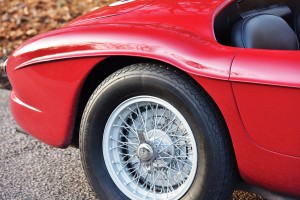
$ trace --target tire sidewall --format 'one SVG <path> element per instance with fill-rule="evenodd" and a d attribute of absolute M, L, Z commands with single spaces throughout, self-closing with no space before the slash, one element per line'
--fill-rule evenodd
<path fill-rule="evenodd" d="M 133 97 L 144 95 L 156 97 L 164 100 L 168 102 L 178 110 L 184 117 L 188 123 L 193 133 L 196 142 L 198 158 L 197 169 L 193 183 L 188 191 L 181 199 L 205 199 L 208 195 L 205 191 L 210 190 L 210 185 L 213 185 L 214 173 L 209 173 L 216 170 L 216 161 L 213 156 L 208 154 L 213 153 L 214 143 L 209 135 L 211 130 L 206 124 L 210 120 L 202 114 L 204 107 L 200 103 L 207 101 L 200 94 L 196 94 L 200 98 L 200 102 L 196 102 L 180 83 L 174 78 L 154 73 L 150 71 L 132 71 L 134 72 L 116 76 L 98 87 L 91 98 L 87 106 L 82 122 L 80 144 L 84 168 L 91 185 L 97 194 L 104 199 L 128 199 L 116 186 L 110 176 L 105 164 L 102 151 L 103 135 L 104 129 L 107 121 L 114 109 L 124 101 Z"/>

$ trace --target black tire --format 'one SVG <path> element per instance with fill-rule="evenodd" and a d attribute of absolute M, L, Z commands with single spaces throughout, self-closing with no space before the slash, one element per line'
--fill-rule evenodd
<path fill-rule="evenodd" d="M 135 64 L 124 68 L 114 73 L 106 79 L 99 85 L 90 98 L 83 114 L 80 129 L 80 137 L 79 141 L 82 161 L 84 170 L 91 185 L 99 197 L 104 200 L 115 199 L 128 199 L 116 185 L 110 176 L 105 163 L 102 151 L 102 145 L 103 133 L 107 120 L 115 108 L 122 102 L 132 97 L 143 95 L 149 95 L 160 98 L 168 102 L 180 111 L 187 121 L 193 133 L 196 142 L 198 155 L 196 175 L 192 184 L 189 189 L 180 199 L 199 200 L 228 199 L 232 193 L 236 177 L 236 168 L 235 159 L 227 129 L 218 109 L 205 92 L 188 76 L 168 67 L 155 64 L 143 63 L 145 64 Z"/>

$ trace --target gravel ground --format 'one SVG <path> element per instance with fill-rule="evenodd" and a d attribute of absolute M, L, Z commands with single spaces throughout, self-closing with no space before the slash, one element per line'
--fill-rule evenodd
<path fill-rule="evenodd" d="M 16 125 L 10 113 L 9 106 L 9 91 L 5 90 L 0 90 L 0 177 L 0 199 L 7 200 L 11 200 L 26 199 L 30 200 L 47 199 L 97 199 L 94 192 L 90 189 L 81 166 L 80 158 L 78 149 L 71 147 L 64 149 L 59 149 L 48 146 L 29 136 L 16 131 Z"/>
<path fill-rule="evenodd" d="M 48 146 L 28 135 L 22 134 L 16 130 L 16 125 L 11 115 L 9 107 L 9 91 L 0 89 L 0 200 L 36 200 L 43 199 L 47 200 L 80 199 L 97 199 L 94 193 L 89 186 L 85 177 L 81 164 L 79 150 L 73 147 L 65 149 L 59 149 Z M 235 191 L 231 200 L 261 200 L 264 199 L 253 193 L 249 193 L 241 191 Z"/>

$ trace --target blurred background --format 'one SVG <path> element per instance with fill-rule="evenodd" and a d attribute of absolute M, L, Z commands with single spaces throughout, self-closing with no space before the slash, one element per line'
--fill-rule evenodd
<path fill-rule="evenodd" d="M 77 17 L 90 11 L 106 5 L 117 0 L 57 0 L 53 1 L 47 0 L 0 0 L 0 59 L 11 54 L 16 48 L 26 40 L 40 33 L 46 32 L 57 28 Z M 2 79 L 0 82 L 0 88 L 5 89 L 11 89 L 7 79 Z"/>

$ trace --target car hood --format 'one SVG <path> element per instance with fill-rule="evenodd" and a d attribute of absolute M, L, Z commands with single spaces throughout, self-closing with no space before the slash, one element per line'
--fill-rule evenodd
<path fill-rule="evenodd" d="M 102 8 L 96 10 L 78 18 L 69 23 L 64 27 L 73 27 L 86 25 L 90 26 L 102 24 L 128 24 L 151 25 L 155 25 L 163 27 L 175 29 L 180 28 L 203 36 L 207 36 L 214 40 L 213 26 L 213 22 L 216 15 L 223 7 L 234 1 L 235 0 L 158 0 L 124 0 L 120 3 L 114 4 L 114 3 Z"/>
<path fill-rule="evenodd" d="M 88 24 L 92 23 L 101 19 L 107 18 L 124 14 L 143 8 L 145 6 L 150 4 L 156 0 L 121 0 L 114 3 L 108 5 L 99 9 L 95 10 L 80 17 L 72 21 L 65 26 L 72 26 Z"/>
<path fill-rule="evenodd" d="M 13 53 L 10 57 L 8 65 L 16 69 L 19 69 L 36 63 L 65 58 L 76 57 L 102 55 L 111 55 L 113 48 L 115 53 L 120 53 L 120 49 L 125 48 L 127 55 L 133 51 L 148 51 L 144 47 L 148 44 L 154 46 L 159 49 L 163 47 L 168 48 L 172 43 L 177 44 L 171 48 L 178 49 L 184 49 L 185 44 L 178 44 L 178 41 L 170 42 L 168 46 L 166 40 L 178 38 L 182 41 L 187 41 L 194 40 L 201 46 L 205 45 L 211 48 L 222 48 L 217 43 L 214 36 L 213 26 L 213 22 L 216 15 L 222 8 L 234 0 L 133 0 L 129 0 L 125 3 L 118 5 L 114 4 L 94 11 L 76 19 L 63 27 L 34 37 L 24 43 L 17 49 Z M 138 46 L 126 50 L 127 47 L 133 47 L 127 44 L 134 44 Z M 137 55 L 142 55 L 138 52 Z"/>

